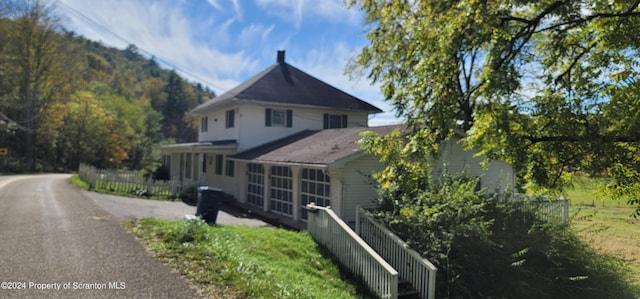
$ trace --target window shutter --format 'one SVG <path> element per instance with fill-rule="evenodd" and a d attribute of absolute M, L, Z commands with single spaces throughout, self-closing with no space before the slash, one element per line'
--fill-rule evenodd
<path fill-rule="evenodd" d="M 266 108 L 265 111 L 265 126 L 270 127 L 271 125 L 271 119 L 272 109 L 268 108 Z"/>
<path fill-rule="evenodd" d="M 342 115 L 342 126 L 340 127 L 344 128 L 347 128 L 348 126 L 348 115 Z"/>
<path fill-rule="evenodd" d="M 286 110 L 286 127 L 292 127 L 292 110 Z"/>
<path fill-rule="evenodd" d="M 329 114 L 326 114 L 326 112 L 323 116 L 323 129 L 328 129 L 329 127 Z"/>

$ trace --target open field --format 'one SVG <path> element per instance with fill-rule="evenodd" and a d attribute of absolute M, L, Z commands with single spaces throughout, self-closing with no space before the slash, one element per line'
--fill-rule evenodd
<path fill-rule="evenodd" d="M 572 226 L 583 240 L 601 252 L 622 258 L 627 262 L 631 269 L 630 277 L 635 284 L 640 286 L 640 218 L 636 219 L 631 216 L 636 209 L 625 202 L 610 199 L 598 194 L 597 188 L 601 182 L 590 179 L 580 179 L 576 181 L 574 190 L 567 190 L 566 194 L 571 201 L 570 214 Z"/>

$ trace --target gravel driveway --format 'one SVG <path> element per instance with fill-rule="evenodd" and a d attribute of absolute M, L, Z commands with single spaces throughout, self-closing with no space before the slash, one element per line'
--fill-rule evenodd
<path fill-rule="evenodd" d="M 177 220 L 184 219 L 184 215 L 194 215 L 196 211 L 196 207 L 190 206 L 180 201 L 168 201 L 152 200 L 126 197 L 104 194 L 83 190 L 84 195 L 113 216 L 121 220 L 129 220 L 152 217 L 170 220 Z M 217 218 L 217 224 L 228 225 L 265 226 L 271 226 L 268 224 L 258 219 L 248 218 L 240 213 L 236 213 L 233 209 L 227 207 L 223 204 Z"/>

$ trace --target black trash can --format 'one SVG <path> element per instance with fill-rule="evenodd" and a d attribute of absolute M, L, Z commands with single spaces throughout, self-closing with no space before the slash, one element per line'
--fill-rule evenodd
<path fill-rule="evenodd" d="M 216 224 L 217 217 L 219 210 L 220 204 L 224 197 L 224 192 L 220 189 L 206 186 L 197 187 L 198 189 L 196 216 L 201 216 L 204 221 L 210 224 Z"/>

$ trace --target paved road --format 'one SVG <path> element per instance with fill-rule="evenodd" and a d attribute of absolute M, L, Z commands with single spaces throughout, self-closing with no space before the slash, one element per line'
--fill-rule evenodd
<path fill-rule="evenodd" d="M 86 197 L 109 213 L 112 216 L 121 220 L 127 220 L 138 219 L 148 217 L 153 217 L 171 220 L 177 220 L 184 219 L 184 215 L 195 215 L 196 208 L 185 204 L 180 201 L 173 202 L 169 201 L 150 200 L 117 196 L 85 191 L 81 191 Z M 224 225 L 269 226 L 270 225 L 260 220 L 253 218 L 248 218 L 238 211 L 223 204 L 222 210 L 218 214 L 216 223 Z"/>
<path fill-rule="evenodd" d="M 68 181 L 69 175 L 39 175 L 29 176 L 0 177 L 0 298 L 195 298 L 199 297 L 180 276 L 151 256 L 142 245 L 119 224 L 119 216 L 114 216 L 95 203 L 88 192 L 77 190 Z M 6 287 L 19 287 L 24 289 L 10 290 Z M 39 290 L 46 287 L 55 288 Z"/>

